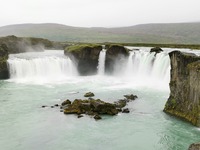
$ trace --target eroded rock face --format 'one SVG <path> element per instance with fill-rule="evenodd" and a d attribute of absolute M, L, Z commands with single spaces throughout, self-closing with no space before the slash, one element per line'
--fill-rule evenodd
<path fill-rule="evenodd" d="M 128 57 L 129 54 L 129 50 L 123 46 L 119 45 L 107 45 L 105 46 L 106 50 L 106 56 L 105 67 L 105 71 L 108 73 L 112 73 L 114 69 L 114 66 L 116 62 L 120 62 L 120 61 L 124 59 L 122 58 Z"/>
<path fill-rule="evenodd" d="M 91 44 L 89 45 L 83 44 L 79 45 L 76 45 L 68 47 L 65 50 L 65 55 L 69 56 L 71 59 L 75 59 L 75 60 L 77 63 L 77 68 L 81 76 L 82 75 L 87 75 L 96 74 L 97 72 L 97 68 L 98 64 L 99 54 L 102 49 L 102 47 L 101 45 Z"/>
<path fill-rule="evenodd" d="M 194 125 L 196 126 L 200 126 L 200 57 L 196 56 L 197 55 L 191 54 L 183 53 L 179 51 L 174 51 L 169 54 L 171 61 L 171 71 L 170 92 L 170 96 L 165 106 L 164 111 L 165 112 L 170 114 L 181 118 L 190 122 Z"/>
<path fill-rule="evenodd" d="M 0 79 L 8 79 L 9 77 L 9 73 L 7 64 L 8 54 L 8 48 L 5 44 L 1 44 L 0 47 Z"/>

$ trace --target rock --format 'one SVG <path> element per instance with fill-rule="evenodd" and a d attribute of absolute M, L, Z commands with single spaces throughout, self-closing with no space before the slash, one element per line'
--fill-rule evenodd
<path fill-rule="evenodd" d="M 43 105 L 42 108 L 48 107 L 49 106 Z"/>
<path fill-rule="evenodd" d="M 106 50 L 106 54 L 105 67 L 105 72 L 108 73 L 112 73 L 114 71 L 114 67 L 116 63 L 124 63 L 122 62 L 126 59 L 125 58 L 129 56 L 129 49 L 128 49 L 121 45 L 114 44 L 110 44 L 105 46 Z"/>
<path fill-rule="evenodd" d="M 75 59 L 77 63 L 77 68 L 80 75 L 92 75 L 97 73 L 97 69 L 99 56 L 101 49 L 102 51 L 102 46 L 97 44 L 77 44 L 79 45 L 74 45 L 70 46 L 65 49 L 64 53 L 72 59 Z"/>
<path fill-rule="evenodd" d="M 93 111 L 98 113 L 99 114 L 115 115 L 118 114 L 118 110 L 116 108 L 115 104 L 107 103 L 100 100 L 95 100 L 97 101 L 91 101 L 91 106 L 93 109 Z"/>
<path fill-rule="evenodd" d="M 194 143 L 190 145 L 188 150 L 200 150 L 200 143 Z"/>
<path fill-rule="evenodd" d="M 116 102 L 113 103 L 116 105 L 116 107 L 121 109 L 122 108 L 126 106 L 127 102 L 128 101 L 121 99 L 123 100 L 120 100 Z"/>
<path fill-rule="evenodd" d="M 54 106 L 51 106 L 51 108 L 54 108 Z"/>
<path fill-rule="evenodd" d="M 153 47 L 155 48 L 151 48 L 150 53 L 155 52 L 155 57 L 157 53 L 163 52 L 163 50 L 159 47 Z"/>
<path fill-rule="evenodd" d="M 84 97 L 91 97 L 95 96 L 94 93 L 90 92 L 88 92 L 84 94 Z"/>
<path fill-rule="evenodd" d="M 67 99 L 68 100 L 66 100 L 60 104 L 63 106 L 71 104 L 71 101 Z"/>
<path fill-rule="evenodd" d="M 118 111 L 115 105 L 115 104 L 108 103 L 100 100 L 99 99 L 95 100 L 87 100 L 75 99 L 72 104 L 67 106 L 68 107 L 64 108 L 64 114 L 85 114 L 90 115 L 101 114 L 114 115 L 118 114 Z"/>
<path fill-rule="evenodd" d="M 63 47 L 61 43 L 57 42 L 50 41 L 46 39 L 41 38 L 25 37 L 17 37 L 13 35 L 9 36 L 3 37 L 0 37 L 0 45 L 3 44 L 5 44 L 8 48 L 8 52 L 11 53 L 20 53 L 28 51 L 42 51 L 44 49 L 63 49 Z"/>
<path fill-rule="evenodd" d="M 60 105 L 58 104 L 53 105 L 56 107 L 57 107 Z"/>
<path fill-rule="evenodd" d="M 128 95 L 124 95 L 125 98 L 129 100 L 136 100 L 134 99 L 139 98 L 135 95 L 132 94 Z"/>
<path fill-rule="evenodd" d="M 103 118 L 100 117 L 102 116 L 96 115 L 94 117 L 95 120 L 99 120 Z"/>
<path fill-rule="evenodd" d="M 8 79 L 9 77 L 9 73 L 7 64 L 8 56 L 8 48 L 5 44 L 1 44 L 0 47 L 0 79 Z"/>
<path fill-rule="evenodd" d="M 84 116 L 80 114 L 76 117 L 78 118 L 82 118 Z"/>
<path fill-rule="evenodd" d="M 122 110 L 122 113 L 129 113 L 130 112 L 128 108 L 126 108 Z"/>
<path fill-rule="evenodd" d="M 122 112 L 122 109 L 121 108 L 117 108 L 118 112 Z"/>
<path fill-rule="evenodd" d="M 63 112 L 62 108 L 60 111 L 61 112 Z"/>
<path fill-rule="evenodd" d="M 171 69 L 170 90 L 170 95 L 165 105 L 164 112 L 183 119 L 188 121 L 194 125 L 200 127 L 200 102 L 199 104 L 200 96 L 200 57 L 197 56 L 193 54 L 184 53 L 179 51 L 174 51 L 170 53 L 169 54 L 171 62 Z"/>

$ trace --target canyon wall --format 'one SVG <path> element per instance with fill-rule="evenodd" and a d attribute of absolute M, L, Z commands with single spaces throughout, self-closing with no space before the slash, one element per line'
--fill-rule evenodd
<path fill-rule="evenodd" d="M 195 54 L 191 54 L 185 53 L 178 51 L 174 51 L 170 53 L 169 54 L 171 61 L 171 70 L 170 91 L 170 95 L 164 109 L 164 112 L 181 118 L 191 123 L 196 126 L 200 126 L 200 57 L 196 56 Z"/>

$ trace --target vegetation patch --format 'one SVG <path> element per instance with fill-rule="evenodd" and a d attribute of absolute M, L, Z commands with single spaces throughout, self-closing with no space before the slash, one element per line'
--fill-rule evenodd
<path fill-rule="evenodd" d="M 80 44 L 76 45 L 73 45 L 66 48 L 65 47 L 65 51 L 72 52 L 79 52 L 85 49 L 90 49 L 101 48 L 102 46 L 98 44 Z"/>

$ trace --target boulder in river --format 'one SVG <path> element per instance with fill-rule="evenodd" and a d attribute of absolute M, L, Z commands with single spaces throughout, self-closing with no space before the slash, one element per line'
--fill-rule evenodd
<path fill-rule="evenodd" d="M 200 142 L 198 143 L 194 143 L 190 145 L 188 150 L 200 150 Z"/>
<path fill-rule="evenodd" d="M 84 97 L 91 97 L 95 96 L 94 93 L 90 92 L 88 92 L 84 94 Z"/>
<path fill-rule="evenodd" d="M 134 99 L 139 98 L 135 95 L 132 94 L 128 95 L 124 95 L 125 98 L 129 100 L 136 100 Z"/>

